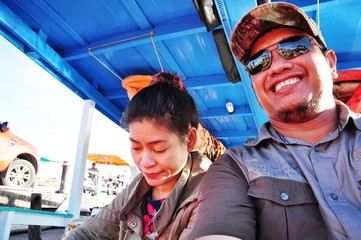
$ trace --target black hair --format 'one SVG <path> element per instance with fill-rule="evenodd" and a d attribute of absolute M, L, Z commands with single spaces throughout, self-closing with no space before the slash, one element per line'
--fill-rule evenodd
<path fill-rule="evenodd" d="M 180 136 L 184 136 L 187 134 L 189 127 L 194 127 L 197 129 L 199 121 L 198 114 L 194 100 L 184 87 L 180 77 L 175 74 L 165 72 L 161 72 L 153 76 L 153 81 L 151 85 L 144 88 L 134 95 L 129 104 L 122 118 L 122 123 L 128 125 L 132 122 L 146 120 L 153 120 L 158 124 L 166 126 L 169 130 L 174 131 L 180 134 Z"/>

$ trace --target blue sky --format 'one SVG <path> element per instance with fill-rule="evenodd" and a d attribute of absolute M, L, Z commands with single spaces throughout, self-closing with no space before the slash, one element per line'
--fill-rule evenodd
<path fill-rule="evenodd" d="M 66 161 L 72 162 L 75 160 L 77 144 L 83 106 L 83 100 L 57 80 L 1 36 L 0 37 L 0 70 L 1 74 L 0 81 L 0 104 L 1 114 L 0 121 L 8 121 L 12 132 L 29 142 L 38 148 L 41 156 L 61 162 Z M 97 111 L 94 115 L 89 151 L 94 153 L 117 154 L 132 164 L 130 154 L 130 145 L 128 137 L 128 133 L 109 120 Z"/>

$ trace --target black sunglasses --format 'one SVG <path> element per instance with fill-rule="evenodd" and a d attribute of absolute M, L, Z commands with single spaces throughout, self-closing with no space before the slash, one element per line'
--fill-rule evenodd
<path fill-rule="evenodd" d="M 305 54 L 311 50 L 312 45 L 312 41 L 317 42 L 312 38 L 302 35 L 298 36 L 293 36 L 289 38 L 283 40 L 278 43 L 276 47 L 278 53 L 282 58 L 287 59 L 292 59 Z M 246 70 L 250 75 L 254 75 L 266 70 L 271 66 L 272 62 L 272 58 L 271 51 L 274 49 L 268 50 L 270 49 L 266 49 L 260 51 L 255 54 L 247 61 L 246 66 Z"/>

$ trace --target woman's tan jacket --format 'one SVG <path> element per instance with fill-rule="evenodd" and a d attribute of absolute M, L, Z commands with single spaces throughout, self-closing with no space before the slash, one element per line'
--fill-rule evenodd
<path fill-rule="evenodd" d="M 115 234 L 119 233 L 119 239 L 125 240 L 128 239 L 143 239 L 143 225 L 142 212 L 145 205 L 144 201 L 151 187 L 147 183 L 142 174 L 139 174 L 131 183 L 128 187 L 118 194 L 114 200 L 100 211 L 97 216 L 88 218 L 78 227 L 72 230 L 66 235 L 65 239 L 70 240 L 74 239 L 78 240 L 101 239 L 114 239 Z M 157 237 L 154 239 L 186 239 L 193 225 L 196 213 L 197 197 L 199 190 L 200 184 L 204 175 L 211 163 L 209 159 L 198 152 L 190 152 L 187 163 L 176 185 L 171 194 L 167 197 L 158 213 L 156 214 L 154 224 L 157 230 Z"/>

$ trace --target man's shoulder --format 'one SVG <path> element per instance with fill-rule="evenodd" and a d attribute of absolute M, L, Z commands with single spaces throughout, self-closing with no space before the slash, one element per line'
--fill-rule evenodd
<path fill-rule="evenodd" d="M 250 154 L 250 152 L 258 151 L 257 150 L 257 148 L 253 147 L 256 145 L 249 145 L 245 143 L 245 144 L 237 146 L 232 147 L 228 149 L 224 152 L 224 154 L 230 156 L 230 157 L 238 160 L 242 160 L 243 159 Z M 254 140 L 248 140 L 251 141 L 256 141 Z"/>
<path fill-rule="evenodd" d="M 245 154 L 248 155 L 247 153 L 246 146 L 242 145 L 238 146 L 235 146 L 228 149 L 215 161 L 215 163 L 219 163 L 221 165 L 234 166 L 232 167 L 237 166 L 242 169 L 242 168 L 246 168 L 246 164 L 244 163 L 245 159 Z"/>

